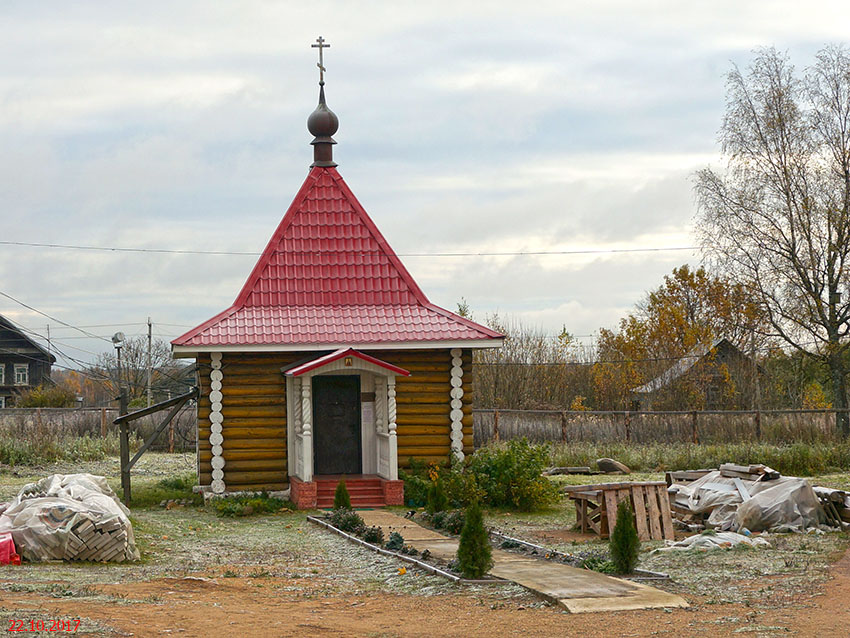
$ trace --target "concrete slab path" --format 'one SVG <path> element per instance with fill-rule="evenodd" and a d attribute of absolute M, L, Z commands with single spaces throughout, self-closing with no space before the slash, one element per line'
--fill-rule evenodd
<path fill-rule="evenodd" d="M 538 593 L 572 612 L 615 611 L 654 608 L 688 607 L 687 602 L 679 596 L 644 585 L 612 577 L 601 573 L 494 549 L 493 554 L 494 567 L 489 571 L 490 575 L 514 582 Z M 413 521 L 386 510 L 358 511 L 367 526 L 380 526 L 387 538 L 392 531 L 400 532 L 406 543 L 421 552 L 427 549 L 436 558 L 448 561 L 455 559 L 459 541 L 426 528 Z"/>

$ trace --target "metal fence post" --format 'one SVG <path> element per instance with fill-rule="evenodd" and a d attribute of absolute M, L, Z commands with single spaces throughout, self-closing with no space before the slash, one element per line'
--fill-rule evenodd
<path fill-rule="evenodd" d="M 500 441 L 499 424 L 499 411 L 494 409 L 493 433 L 493 441 Z"/>
<path fill-rule="evenodd" d="M 626 410 L 625 415 L 625 436 L 626 442 L 631 442 L 631 421 L 630 412 Z"/>
<path fill-rule="evenodd" d="M 561 438 L 562 442 L 567 443 L 567 419 L 566 412 L 562 411 L 560 415 L 561 433 Z"/>

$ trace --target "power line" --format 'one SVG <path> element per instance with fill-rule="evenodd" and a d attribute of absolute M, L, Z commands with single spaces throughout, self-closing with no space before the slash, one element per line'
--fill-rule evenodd
<path fill-rule="evenodd" d="M 545 251 L 447 252 L 423 253 L 396 253 L 400 257 L 455 257 L 510 256 L 546 256 L 569 255 L 634 253 L 675 251 L 689 251 L 698 250 L 697 246 L 682 246 L 678 247 L 652 247 Z M 107 252 L 195 255 L 258 256 L 263 253 L 249 251 L 227 251 L 151 248 L 116 247 L 27 242 L 0 240 L 0 245 Z M 360 254 L 378 253 L 381 251 L 359 250 L 357 251 L 345 251 Z M 318 251 L 290 251 L 291 253 L 310 254 L 318 254 Z"/>
<path fill-rule="evenodd" d="M 58 319 L 23 302 L 0 290 L 0 295 L 28 309 L 67 327 L 74 329 L 90 337 L 106 341 L 112 343 L 109 339 L 90 333 L 83 329 Z"/>

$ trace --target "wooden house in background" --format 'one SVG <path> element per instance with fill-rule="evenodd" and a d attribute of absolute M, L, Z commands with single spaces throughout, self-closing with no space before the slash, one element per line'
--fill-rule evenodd
<path fill-rule="evenodd" d="M 291 498 L 299 508 L 330 507 L 337 481 L 344 475 L 355 506 L 403 505 L 403 485 L 397 471 L 414 457 L 443 464 L 472 452 L 472 349 L 501 346 L 503 335 L 430 303 L 337 171 L 331 151 L 339 121 L 326 105 L 322 81 L 318 106 L 308 120 L 315 157 L 307 177 L 232 306 L 172 342 L 174 357 L 196 357 L 199 371 L 198 432 L 198 484 L 214 492 L 291 488 Z"/>
<path fill-rule="evenodd" d="M 50 381 L 52 363 L 56 363 L 56 358 L 6 318 L 0 315 L 0 408 L 12 407 L 20 393 Z"/>
<path fill-rule="evenodd" d="M 753 360 L 726 338 L 720 338 L 710 344 L 697 346 L 660 375 L 643 385 L 632 390 L 633 410 L 669 409 L 679 410 L 696 409 L 731 409 L 739 406 L 743 388 L 750 387 L 757 369 L 760 375 L 762 369 L 755 367 Z"/>

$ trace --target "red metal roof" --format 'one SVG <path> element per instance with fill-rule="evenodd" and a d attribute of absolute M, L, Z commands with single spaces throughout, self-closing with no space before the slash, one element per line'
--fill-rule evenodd
<path fill-rule="evenodd" d="M 430 303 L 334 167 L 313 167 L 232 306 L 220 314 L 172 341 L 174 346 L 285 346 L 335 344 L 374 344 L 390 342 L 498 340 L 502 335 Z"/>
<path fill-rule="evenodd" d="M 369 355 L 358 351 L 352 348 L 344 348 L 288 369 L 284 372 L 288 376 L 297 377 L 322 367 L 328 364 L 348 356 L 353 357 L 378 366 L 400 376 L 410 376 L 410 372 L 404 369 Z"/>

